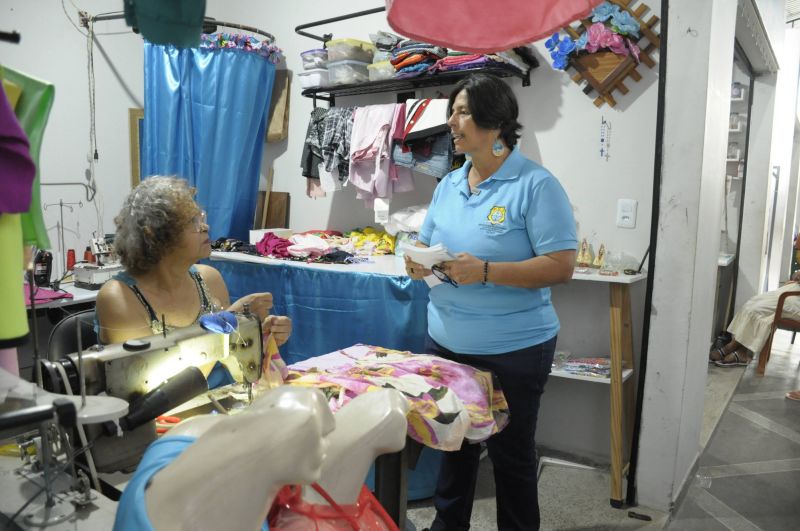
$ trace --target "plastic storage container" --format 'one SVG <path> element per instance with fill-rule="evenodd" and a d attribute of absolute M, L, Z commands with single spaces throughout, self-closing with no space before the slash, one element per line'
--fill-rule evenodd
<path fill-rule="evenodd" d="M 348 60 L 359 61 L 368 63 L 372 62 L 373 55 L 375 51 L 374 45 L 369 42 L 346 38 L 344 39 L 338 39 L 327 41 L 328 57 L 329 62 L 344 60 Z"/>
<path fill-rule="evenodd" d="M 297 73 L 302 88 L 310 88 L 323 86 L 327 86 L 329 83 L 329 71 L 324 68 L 317 68 Z"/>
<path fill-rule="evenodd" d="M 394 78 L 396 71 L 394 66 L 388 61 L 381 61 L 383 62 L 374 63 L 367 66 L 369 81 L 376 81 Z"/>
<path fill-rule="evenodd" d="M 328 52 L 324 49 L 312 49 L 303 52 L 300 54 L 304 70 L 310 70 L 320 68 L 324 68 L 328 60 Z"/>
<path fill-rule="evenodd" d="M 369 79 L 368 67 L 369 63 L 350 60 L 340 60 L 342 61 L 329 62 L 328 65 L 329 80 L 332 85 L 352 84 L 357 83 L 367 82 Z"/>

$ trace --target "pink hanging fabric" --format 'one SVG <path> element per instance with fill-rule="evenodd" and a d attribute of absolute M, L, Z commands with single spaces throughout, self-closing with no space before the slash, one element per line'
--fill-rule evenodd
<path fill-rule="evenodd" d="M 386 0 L 387 16 L 390 27 L 404 36 L 428 43 L 473 53 L 490 53 L 505 50 L 539 40 L 550 35 L 569 23 L 588 16 L 593 8 L 600 4 L 602 0 L 439 0 L 436 4 L 435 12 L 431 12 L 430 0 Z"/>

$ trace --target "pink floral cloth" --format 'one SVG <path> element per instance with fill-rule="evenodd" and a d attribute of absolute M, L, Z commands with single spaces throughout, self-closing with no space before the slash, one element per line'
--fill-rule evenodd
<path fill-rule="evenodd" d="M 357 395 L 383 388 L 393 388 L 403 393 L 412 405 L 408 415 L 408 436 L 427 446 L 448 451 L 458 450 L 465 438 L 472 443 L 482 441 L 504 428 L 508 421 L 508 406 L 503 394 L 491 373 L 435 356 L 419 354 L 365 345 L 356 345 L 343 350 L 290 365 L 286 384 L 319 388 L 327 395 L 332 411 L 336 411 Z"/>

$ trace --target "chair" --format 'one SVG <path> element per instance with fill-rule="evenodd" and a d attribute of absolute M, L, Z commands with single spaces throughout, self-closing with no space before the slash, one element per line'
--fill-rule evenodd
<path fill-rule="evenodd" d="M 780 294 L 778 301 L 773 322 L 769 336 L 759 355 L 757 371 L 757 374 L 764 375 L 766 366 L 769 360 L 771 351 L 774 334 L 777 329 L 787 330 L 793 332 L 792 339 L 792 343 L 794 343 L 795 334 L 800 330 L 800 320 L 789 317 L 783 315 L 783 308 L 787 298 L 796 296 L 800 296 L 800 291 L 791 291 Z"/>
<path fill-rule="evenodd" d="M 58 322 L 52 330 L 48 340 L 48 360 L 55 361 L 62 358 L 67 355 L 78 351 L 77 330 L 79 325 L 81 328 L 81 336 L 82 348 L 85 349 L 98 343 L 97 335 L 94 329 L 94 309 L 88 309 L 72 314 Z"/>

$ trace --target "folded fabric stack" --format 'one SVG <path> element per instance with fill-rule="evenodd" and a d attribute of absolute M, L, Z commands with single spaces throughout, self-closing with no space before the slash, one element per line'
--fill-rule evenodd
<path fill-rule="evenodd" d="M 404 78 L 417 76 L 424 73 L 439 60 L 443 58 L 447 55 L 447 49 L 429 44 L 410 40 L 404 40 L 397 45 L 392 51 L 390 60 L 396 70 L 398 78 Z"/>
<path fill-rule="evenodd" d="M 315 233 L 310 233 L 297 234 L 288 239 L 282 238 L 271 232 L 266 232 L 261 239 L 255 246 L 258 254 L 272 258 L 307 262 L 338 263 L 342 264 L 355 262 L 354 253 L 343 250 L 333 244 L 334 239 L 341 239 L 341 233 L 334 231 L 319 231 Z"/>
<path fill-rule="evenodd" d="M 453 51 L 448 52 L 447 56 L 440 59 L 428 69 L 430 73 L 464 70 L 477 69 L 490 67 L 499 68 L 508 68 L 521 72 L 525 72 L 530 68 L 523 58 L 513 50 L 507 50 L 507 51 L 490 54 L 471 54 L 463 52 Z"/>

